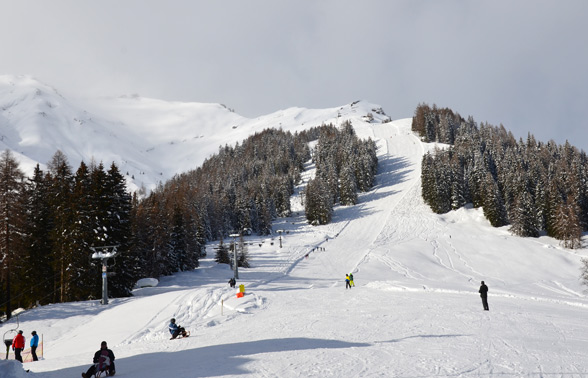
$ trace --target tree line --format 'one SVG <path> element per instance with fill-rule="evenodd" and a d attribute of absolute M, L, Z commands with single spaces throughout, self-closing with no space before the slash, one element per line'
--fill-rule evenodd
<path fill-rule="evenodd" d="M 166 183 L 161 183 L 143 199 L 127 192 L 125 179 L 114 162 L 107 171 L 102 163 L 86 165 L 83 161 L 74 173 L 65 155 L 59 150 L 49 163 L 45 172 L 37 166 L 32 177 L 26 178 L 9 150 L 0 156 L 0 306 L 9 314 L 14 305 L 27 308 L 37 303 L 41 304 L 101 298 L 100 260 L 92 259 L 93 247 L 117 246 L 118 255 L 109 261 L 108 296 L 113 297 L 129 296 L 138 278 L 158 277 L 196 268 L 204 254 L 207 241 L 223 239 L 247 229 L 260 235 L 271 235 L 273 219 L 291 215 L 290 200 L 295 185 L 300 183 L 304 164 L 313 157 L 317 168 L 317 176 L 307 190 L 306 210 L 314 214 L 313 187 L 325 187 L 331 212 L 334 203 L 349 205 L 357 202 L 357 191 L 367 191 L 373 183 L 377 162 L 374 142 L 358 140 L 350 123 L 345 123 L 340 131 L 332 125 L 317 126 L 294 134 L 275 129 L 266 129 L 233 146 L 222 146 L 198 168 L 175 176 Z M 238 265 L 247 267 L 247 254 L 239 257 Z M 311 156 L 310 142 L 317 141 L 315 151 Z M 326 223 L 325 219 L 315 222 L 311 216 L 308 221 L 315 224 Z"/>
<path fill-rule="evenodd" d="M 420 104 L 415 111 L 412 128 L 425 142 L 438 142 L 447 144 L 447 148 L 439 148 L 424 155 L 422 162 L 422 195 L 426 203 L 437 213 L 444 213 L 471 203 L 476 207 L 482 207 L 485 216 L 494 227 L 508 226 L 511 232 L 519 236 L 536 237 L 542 233 L 560 240 L 562 245 L 569 248 L 580 248 L 582 233 L 588 226 L 588 159 L 585 152 L 577 149 L 568 142 L 560 146 L 553 141 L 545 143 L 537 141 L 530 132 L 525 140 L 516 138 L 502 126 L 493 126 L 487 123 L 477 124 L 471 116 L 466 119 L 449 109 Z"/>

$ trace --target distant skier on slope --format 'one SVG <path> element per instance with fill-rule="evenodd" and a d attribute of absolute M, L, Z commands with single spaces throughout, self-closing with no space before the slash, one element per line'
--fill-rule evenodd
<path fill-rule="evenodd" d="M 115 368 L 114 361 L 115 357 L 112 350 L 108 349 L 106 341 L 102 341 L 100 350 L 96 352 L 93 359 L 93 363 L 88 369 L 86 373 L 82 373 L 82 378 L 89 378 L 101 371 L 106 371 L 107 375 L 111 376 L 115 375 Z"/>
<path fill-rule="evenodd" d="M 488 288 L 484 281 L 481 281 L 481 285 L 479 291 L 480 295 L 482 299 L 483 307 L 485 311 L 489 311 L 489 308 L 487 298 Z"/>
<path fill-rule="evenodd" d="M 172 336 L 170 340 L 176 338 L 181 334 L 183 338 L 184 337 L 186 337 L 190 335 L 186 332 L 185 328 L 177 325 L 176 322 L 175 318 L 172 318 L 170 321 L 168 328 L 169 328 L 169 331 Z"/>
<path fill-rule="evenodd" d="M 351 287 L 355 287 L 353 274 L 351 273 L 349 273 L 350 288 Z"/>
<path fill-rule="evenodd" d="M 346 274 L 345 283 L 346 281 L 346 289 L 351 288 L 350 279 L 349 274 Z"/>

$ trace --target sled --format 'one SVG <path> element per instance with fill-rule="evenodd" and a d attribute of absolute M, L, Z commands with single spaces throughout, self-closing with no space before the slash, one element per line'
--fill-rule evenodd
<path fill-rule="evenodd" d="M 103 377 L 110 376 L 114 375 L 114 371 L 111 375 L 110 372 L 110 367 L 112 362 L 109 357 L 108 354 L 107 350 L 102 350 L 101 355 L 99 359 L 99 361 L 96 365 L 96 370 L 95 377 L 98 378 Z"/>
<path fill-rule="evenodd" d="M 96 378 L 107 377 L 113 376 L 116 374 L 114 373 L 110 374 L 108 370 L 106 369 L 107 370 L 102 370 L 97 372 L 95 375 Z"/>
<path fill-rule="evenodd" d="M 95 374 L 95 378 L 110 377 L 114 376 L 116 372 L 114 372 L 111 374 L 108 369 L 107 367 L 106 369 L 97 371 Z M 85 373 L 82 373 L 82 377 L 85 377 Z"/>
<path fill-rule="evenodd" d="M 175 339 L 179 339 L 189 337 L 190 335 L 190 331 L 186 331 L 185 335 L 178 335 Z M 175 338 L 171 337 L 173 338 L 170 338 L 170 340 L 172 340 Z"/>

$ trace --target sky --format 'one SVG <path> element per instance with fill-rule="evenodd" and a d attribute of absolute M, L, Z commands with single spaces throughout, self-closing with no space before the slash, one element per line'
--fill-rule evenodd
<path fill-rule="evenodd" d="M 197 269 L 162 278 L 156 287 L 135 288 L 131 298 L 111 298 L 108 305 L 100 305 L 99 299 L 41 306 L 27 311 L 0 325 L 0 334 L 8 338 L 21 329 L 28 341 L 34 329 L 43 340 L 42 360 L 23 364 L 0 358 L 1 378 L 49 378 L 78 377 L 90 366 L 93 354 L 104 339 L 115 354 L 117 376 L 128 378 L 263 377 L 305 378 L 310 377 L 495 377 L 588 377 L 588 334 L 586 286 L 580 280 L 581 259 L 588 257 L 588 249 L 567 250 L 551 237 L 523 238 L 509 234 L 508 227 L 492 228 L 480 209 L 464 208 L 443 215 L 434 214 L 423 201 L 420 192 L 420 166 L 423 154 L 435 145 L 422 143 L 410 130 L 410 118 L 383 124 L 362 122 L 360 112 L 352 122 L 358 137 L 371 136 L 378 146 L 379 167 L 374 188 L 360 195 L 357 206 L 335 207 L 331 224 L 313 227 L 306 223 L 300 194 L 315 172 L 313 165 L 308 163 L 291 201 L 293 216 L 274 220 L 274 230 L 283 229 L 281 247 L 276 236 L 248 236 L 244 239 L 252 267 L 238 269 L 237 285 L 244 285 L 245 296 L 239 299 L 226 282 L 234 275 L 227 265 L 213 263 L 216 240 L 207 245 L 208 254 Z M 191 332 L 187 339 L 171 340 L 166 326 L 171 318 Z M 489 311 L 484 311 L 478 291 L 482 280 L 488 285 Z M 344 278 L 346 273 L 353 273 L 355 286 L 346 290 Z M 174 159 L 170 154 L 162 154 L 161 159 Z"/>
<path fill-rule="evenodd" d="M 3 11 L 0 17 L 1 74 L 28 74 L 56 88 L 66 96 L 115 96 L 133 94 L 170 101 L 222 103 L 242 115 L 251 118 L 291 107 L 319 108 L 336 107 L 359 99 L 378 104 L 394 119 L 411 117 L 419 102 L 448 107 L 466 117 L 470 115 L 479 122 L 502 124 L 518 138 L 531 133 L 540 141 L 569 142 L 588 151 L 588 138 L 584 133 L 588 111 L 588 51 L 586 46 L 588 3 L 582 0 L 550 1 L 541 0 L 499 1 L 430 1 L 346 0 L 294 1 L 229 0 L 220 2 L 183 0 L 159 1 L 144 0 L 100 1 L 57 0 L 49 2 L 0 0 Z"/>

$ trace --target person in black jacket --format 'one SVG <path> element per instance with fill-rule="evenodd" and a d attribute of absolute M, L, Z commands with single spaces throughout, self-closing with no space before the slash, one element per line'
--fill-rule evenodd
<path fill-rule="evenodd" d="M 106 341 L 102 341 L 100 350 L 95 353 L 93 360 L 93 364 L 88 369 L 86 373 L 82 373 L 82 378 L 89 378 L 96 374 L 97 372 L 102 371 L 107 371 L 109 376 L 113 376 L 115 373 L 115 367 L 114 363 L 115 357 L 112 350 L 108 349 Z"/>
<path fill-rule="evenodd" d="M 484 282 L 485 281 L 481 281 L 481 285 L 479 291 L 480 295 L 482 299 L 483 307 L 485 311 L 489 311 L 489 308 L 487 298 L 488 288 Z"/>

